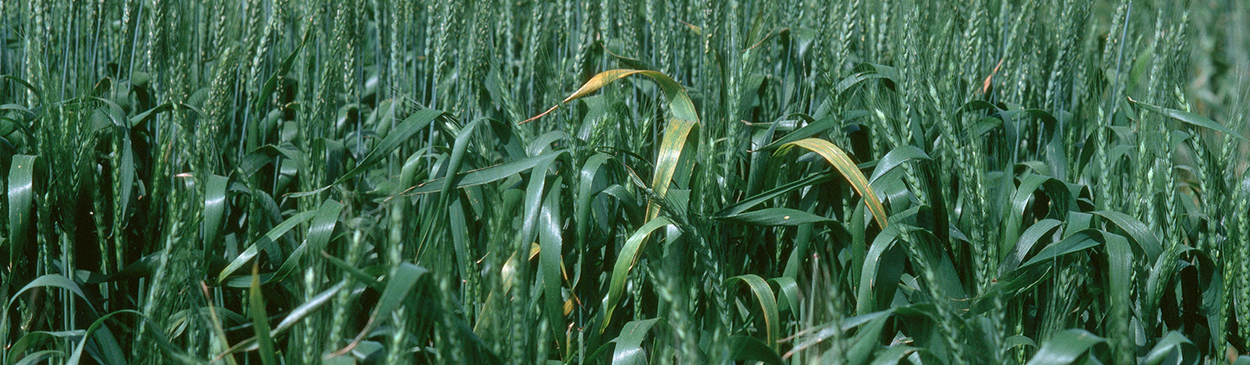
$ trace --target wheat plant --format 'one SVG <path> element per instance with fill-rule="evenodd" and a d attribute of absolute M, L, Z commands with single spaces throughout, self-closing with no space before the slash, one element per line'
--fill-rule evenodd
<path fill-rule="evenodd" d="M 1243 1 L 1130 0 L 538 1 L 101 0 L 97 1 L 0 0 L 0 274 L 0 363 L 205 364 L 895 364 L 1250 363 L 1250 156 L 1246 91 L 1250 89 L 1250 7 Z"/>

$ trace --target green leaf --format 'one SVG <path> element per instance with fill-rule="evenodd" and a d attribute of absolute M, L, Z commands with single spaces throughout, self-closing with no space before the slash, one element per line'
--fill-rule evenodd
<path fill-rule="evenodd" d="M 210 175 L 206 186 L 204 200 L 204 248 L 210 249 L 216 247 L 221 243 L 217 242 L 221 234 L 222 223 L 225 217 L 227 203 L 226 198 L 226 191 L 230 181 L 225 177 L 218 175 Z"/>
<path fill-rule="evenodd" d="M 658 217 L 646 223 L 632 234 L 626 241 L 617 257 L 611 276 L 608 293 L 603 299 L 604 312 L 599 332 L 603 332 L 610 322 L 617 303 L 622 299 L 625 285 L 629 272 L 640 257 L 643 251 L 643 247 L 649 235 L 657 229 L 671 225 L 671 221 L 665 217 Z"/>
<path fill-rule="evenodd" d="M 838 331 L 843 332 L 847 332 L 864 324 L 876 321 L 883 321 L 889 318 L 896 312 L 895 308 L 885 310 L 856 316 L 848 318 L 819 326 L 820 330 L 809 336 L 801 343 L 795 346 L 783 355 L 783 359 L 787 359 L 797 353 L 826 340 L 833 336 Z M 834 352 L 842 349 L 833 349 Z M 867 331 L 859 331 L 862 333 Z"/>
<path fill-rule="evenodd" d="M 263 364 L 268 365 L 273 365 L 277 364 L 273 339 L 270 335 L 270 327 L 268 321 L 268 316 L 265 309 L 265 300 L 261 290 L 258 272 L 258 264 L 254 262 L 253 264 L 251 285 L 249 291 L 249 301 L 251 317 L 254 331 L 259 344 L 259 353 Z"/>
<path fill-rule="evenodd" d="M 1210 119 L 1194 113 L 1173 109 L 1160 107 L 1145 103 L 1136 101 L 1129 97 L 1128 101 L 1133 104 L 1155 113 L 1195 126 L 1206 128 L 1224 133 L 1244 141 L 1250 142 L 1248 139 L 1236 132 Z"/>
<path fill-rule="evenodd" d="M 730 351 L 730 359 L 737 361 L 758 361 L 766 364 L 775 365 L 783 365 L 784 361 L 777 353 L 775 349 L 757 338 L 748 336 L 737 335 L 729 338 L 727 347 Z"/>
<path fill-rule="evenodd" d="M 795 226 L 808 223 L 815 223 L 834 222 L 834 220 L 812 214 L 807 212 L 789 208 L 766 208 L 756 211 L 743 213 L 719 219 L 729 220 L 748 224 L 764 226 Z"/>
<path fill-rule="evenodd" d="M 856 313 L 865 314 L 878 311 L 886 307 L 889 298 L 893 297 L 903 270 L 906 255 L 903 249 L 896 245 L 896 239 L 901 233 L 901 224 L 886 229 L 875 237 L 862 263 L 862 273 L 858 284 Z"/>
<path fill-rule="evenodd" d="M 1139 220 L 1121 212 L 1111 211 L 1094 211 L 1093 214 L 1100 216 L 1110 221 L 1126 233 L 1132 238 L 1137 245 L 1139 250 L 1146 255 L 1146 259 L 1150 262 L 1154 262 L 1162 253 L 1162 245 L 1158 239 L 1146 225 Z"/>
<path fill-rule="evenodd" d="M 1006 259 L 1000 267 L 1000 272 L 1007 272 L 1015 269 L 1043 238 L 1050 236 L 1056 228 L 1060 226 L 1063 222 L 1053 219 L 1043 219 L 1030 226 L 1020 237 L 1013 248 L 1008 254 Z"/>
<path fill-rule="evenodd" d="M 1048 246 L 1044 248 L 1035 256 L 1023 264 L 1018 268 L 1026 268 L 1033 265 L 1049 261 L 1057 257 L 1077 252 L 1102 244 L 1096 237 L 1102 235 L 1102 231 L 1091 229 L 1087 229 L 1075 233 L 1059 242 Z"/>
<path fill-rule="evenodd" d="M 782 276 L 767 280 L 771 283 L 776 285 L 779 289 L 778 304 L 779 309 L 783 307 L 787 310 L 797 315 L 800 311 L 799 288 L 795 280 L 790 277 Z"/>
<path fill-rule="evenodd" d="M 642 348 L 641 344 L 647 333 L 659 319 L 654 319 L 638 320 L 629 322 L 625 324 L 620 335 L 616 338 L 612 340 L 616 344 L 613 354 L 613 365 L 643 365 L 647 364 L 645 351 Z"/>
<path fill-rule="evenodd" d="M 25 355 L 20 361 L 10 363 L 13 365 L 29 365 L 38 364 L 55 357 L 66 357 L 67 354 L 59 350 L 42 350 Z M 21 354 L 22 352 L 10 351 L 11 354 Z M 10 355 L 11 360 L 12 359 L 17 357 L 14 355 Z"/>
<path fill-rule="evenodd" d="M 753 274 L 747 274 L 728 278 L 725 284 L 731 286 L 739 282 L 746 284 L 753 293 L 760 308 L 765 321 L 765 325 L 769 347 L 776 349 L 778 343 L 781 323 L 779 323 L 780 317 L 776 301 L 776 297 L 772 289 L 767 282 L 757 275 Z"/>
<path fill-rule="evenodd" d="M 340 281 L 339 283 L 319 293 L 289 312 L 286 317 L 275 326 L 270 333 L 271 336 L 275 336 L 294 326 L 297 323 L 313 313 L 322 306 L 330 301 L 331 298 L 346 287 L 346 281 Z"/>
<path fill-rule="evenodd" d="M 576 236 L 579 241 L 584 243 L 587 239 L 591 221 L 591 205 L 592 199 L 595 194 L 594 189 L 595 178 L 603 168 L 603 164 L 610 160 L 612 156 L 602 153 L 597 153 L 586 160 L 581 169 L 577 177 L 578 187 L 574 201 L 574 221 L 576 225 Z"/>
<path fill-rule="evenodd" d="M 714 218 L 721 219 L 727 218 L 738 215 L 755 206 L 777 197 L 797 190 L 805 187 L 829 181 L 833 179 L 835 175 L 825 174 L 813 174 L 777 187 L 725 207 L 720 211 L 715 214 Z"/>
<path fill-rule="evenodd" d="M 873 189 L 855 163 L 839 148 L 828 141 L 818 139 L 808 138 L 783 145 L 777 152 L 782 153 L 791 146 L 799 146 L 820 154 L 838 170 L 847 180 L 855 191 L 864 197 L 864 202 L 882 228 L 887 227 L 887 216 L 884 208 Z"/>
<path fill-rule="evenodd" d="M 10 309 L 13 308 L 13 303 L 20 298 L 23 293 L 36 288 L 51 287 L 65 290 L 84 300 L 88 307 L 93 313 L 95 310 L 92 301 L 88 299 L 76 282 L 60 274 L 49 274 L 38 277 L 25 285 L 11 296 L 6 307 Z M 3 314 L 7 324 L 8 311 Z"/>
<path fill-rule="evenodd" d="M 1145 357 L 1140 363 L 1144 365 L 1160 365 L 1170 357 L 1175 356 L 1174 362 L 1169 360 L 1169 364 L 1199 364 L 1203 360 L 1197 346 L 1182 334 L 1176 331 L 1171 331 L 1165 335 Z"/>
<path fill-rule="evenodd" d="M 874 351 L 881 347 L 880 342 L 881 335 L 887 321 L 890 317 L 888 314 L 883 316 L 875 317 L 861 328 L 850 341 L 851 347 L 846 350 L 845 356 L 849 364 L 861 364 L 866 363 Z M 843 351 L 840 349 L 833 349 L 830 351 Z"/>
<path fill-rule="evenodd" d="M 666 94 L 672 116 L 668 122 L 658 148 L 654 177 L 651 186 L 656 196 L 666 197 L 671 181 L 682 182 L 687 181 L 693 170 L 686 144 L 689 136 L 699 123 L 699 119 L 693 103 L 683 87 L 668 76 L 658 71 L 617 69 L 601 72 L 593 77 L 574 93 L 562 101 L 567 103 L 590 94 L 612 82 L 631 75 L 638 74 L 647 76 L 654 80 Z M 648 207 L 647 220 L 652 219 L 658 215 L 660 207 L 654 200 Z M 539 118 L 555 109 L 553 107 L 547 111 L 522 122 L 523 123 Z M 679 166 L 683 167 L 678 175 Z"/>
<path fill-rule="evenodd" d="M 292 197 L 301 197 L 315 194 L 348 180 L 368 170 L 393 152 L 417 133 L 423 130 L 436 119 L 448 115 L 444 112 L 431 109 L 423 109 L 414 112 L 385 136 L 357 165 L 346 173 L 339 177 L 331 184 L 313 191 L 291 194 Z"/>
<path fill-rule="evenodd" d="M 461 188 L 480 185 L 497 181 L 511 177 L 542 164 L 548 164 L 558 156 L 567 152 L 562 150 L 537 156 L 529 157 L 464 173 L 458 179 L 452 188 Z M 441 191 L 446 187 L 445 178 L 440 178 L 420 184 L 411 190 L 407 194 L 423 194 Z"/>
<path fill-rule="evenodd" d="M 135 315 L 140 319 L 139 324 L 147 327 L 147 332 L 164 354 L 183 364 L 208 364 L 208 362 L 185 353 L 170 343 L 163 329 L 143 313 L 133 310 L 119 310 L 107 314 L 94 321 L 84 332 L 82 340 L 78 342 L 66 364 L 71 365 L 76 365 L 81 362 L 81 358 L 90 337 L 100 331 L 97 335 L 111 337 L 110 332 L 104 325 L 106 321 L 115 316 L 123 314 Z M 111 363 L 124 363 L 120 349 L 115 343 L 105 346 L 99 346 L 101 343 L 100 339 L 94 339 L 99 349 Z"/>
<path fill-rule="evenodd" d="M 263 104 L 265 98 L 268 98 L 276 90 L 278 81 L 285 77 L 291 68 L 299 53 L 306 44 L 309 39 L 313 29 L 307 28 L 300 42 L 282 62 L 278 66 L 273 75 L 268 78 L 264 84 L 260 93 L 255 95 L 256 99 L 253 103 L 253 107 L 258 107 Z"/>
<path fill-rule="evenodd" d="M 297 247 L 275 272 L 273 276 L 264 282 L 267 283 L 282 280 L 300 268 L 300 265 L 305 264 L 301 259 L 310 252 L 320 252 L 328 243 L 330 239 L 344 205 L 335 200 L 327 199 L 321 204 L 313 218 L 304 242 Z"/>
<path fill-rule="evenodd" d="M 919 350 L 919 348 L 905 345 L 895 345 L 887 348 L 870 363 L 872 365 L 895 365 L 900 363 L 905 358 Z"/>
<path fill-rule="evenodd" d="M 377 305 L 371 313 L 364 327 L 349 345 L 331 354 L 333 356 L 341 356 L 350 351 L 378 325 L 379 318 L 387 318 L 404 303 L 410 294 L 429 270 L 407 262 L 403 262 L 398 265 L 386 279 L 386 285 L 378 300 Z"/>
<path fill-rule="evenodd" d="M 12 160 L 8 174 L 7 182 L 8 206 L 7 225 L 9 229 L 9 236 L 1 243 L 9 245 L 9 257 L 7 262 L 12 263 L 17 262 L 17 252 L 29 243 L 31 223 L 33 219 L 32 214 L 33 203 L 35 194 L 33 177 L 37 156 L 25 155 L 15 155 Z"/>
<path fill-rule="evenodd" d="M 60 350 L 58 345 L 66 339 L 74 339 L 81 338 L 85 331 L 81 330 L 73 330 L 71 331 L 52 332 L 40 331 L 35 331 L 27 333 L 11 344 L 7 349 L 8 362 L 6 364 L 12 365 L 20 354 L 24 354 L 29 350 L 39 347 L 50 346 L 58 347 L 58 350 L 48 350 L 58 353 L 61 357 L 69 356 Z M 23 362 L 32 364 L 38 362 L 34 361 L 26 361 L 24 358 Z M 26 355 L 26 359 L 30 359 L 34 354 Z"/>
<path fill-rule="evenodd" d="M 1003 339 L 1003 348 L 1011 349 L 1020 346 L 1028 346 L 1036 348 L 1037 346 L 1036 342 L 1030 338 L 1022 335 L 1016 335 Z"/>
<path fill-rule="evenodd" d="M 562 178 L 557 178 L 546 198 L 540 211 L 538 232 L 539 240 L 541 245 L 539 263 L 543 278 L 543 295 L 546 308 L 544 308 L 558 343 L 566 343 L 564 338 L 566 323 L 563 311 L 562 284 L 562 272 L 563 260 L 562 256 L 563 244 L 562 238 L 561 195 Z"/>
<path fill-rule="evenodd" d="M 263 236 L 255 241 L 220 272 L 218 276 L 218 282 L 223 282 L 229 276 L 251 260 L 264 248 L 260 245 L 268 245 L 275 242 L 297 225 L 313 217 L 316 212 L 312 211 L 307 211 L 296 214 L 276 226 Z"/>
<path fill-rule="evenodd" d="M 0 79 L 1 78 L 13 81 L 25 87 L 34 94 L 38 97 L 42 97 L 42 91 L 27 81 L 16 76 L 12 75 L 4 74 L 6 75 L 0 75 Z"/>
<path fill-rule="evenodd" d="M 478 118 L 469 123 L 462 129 L 457 134 L 452 147 L 452 152 L 447 165 L 447 169 L 445 175 L 449 177 L 454 177 L 459 170 L 466 150 L 468 147 L 469 141 L 477 127 L 487 120 L 486 118 Z M 451 194 L 454 184 L 455 179 L 443 179 L 442 195 L 445 197 Z"/>
<path fill-rule="evenodd" d="M 931 158 L 923 151 L 917 147 L 910 145 L 903 145 L 892 150 L 879 160 L 875 169 L 872 175 L 868 180 L 870 184 L 876 181 L 884 175 L 892 171 L 900 165 L 905 162 L 916 160 L 931 160 Z"/>
<path fill-rule="evenodd" d="M 1052 339 L 1043 345 L 1033 357 L 1028 361 L 1027 365 L 1064 365 L 1078 363 L 1084 363 L 1081 359 L 1091 356 L 1105 362 L 1105 354 L 1109 352 L 1107 340 L 1082 329 L 1069 329 L 1054 335 Z"/>
<path fill-rule="evenodd" d="M 786 144 L 794 142 L 818 134 L 841 124 L 841 121 L 833 115 L 830 115 L 810 123 L 791 132 L 785 136 L 758 149 L 758 151 L 770 151 Z"/>

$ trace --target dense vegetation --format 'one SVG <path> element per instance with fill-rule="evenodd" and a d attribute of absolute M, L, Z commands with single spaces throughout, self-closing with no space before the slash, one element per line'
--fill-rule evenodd
<path fill-rule="evenodd" d="M 1250 11 L 1244 1 L 1186 0 L 582 1 L 96 1 L 0 0 L 0 213 L 0 298 L 6 299 L 0 329 L 4 363 L 562 363 L 566 364 L 711 363 L 1179 363 L 1245 361 L 1250 331 L 1250 190 L 1245 137 Z"/>

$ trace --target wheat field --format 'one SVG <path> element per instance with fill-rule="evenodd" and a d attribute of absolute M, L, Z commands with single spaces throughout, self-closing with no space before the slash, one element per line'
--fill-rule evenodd
<path fill-rule="evenodd" d="M 1250 83 L 1250 3 L 1238 0 L 725 0 L 322 1 L 318 0 L 0 0 L 0 299 L 0 364 L 142 364 L 1250 364 L 1250 149 L 1247 93 Z"/>

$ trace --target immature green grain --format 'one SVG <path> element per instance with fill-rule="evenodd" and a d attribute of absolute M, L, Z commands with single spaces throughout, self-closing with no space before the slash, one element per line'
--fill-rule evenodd
<path fill-rule="evenodd" d="M 295 332 L 299 337 L 294 337 L 298 342 L 292 349 L 298 349 L 301 362 L 308 364 L 315 363 L 319 360 L 324 337 L 320 336 L 324 320 L 322 315 L 312 314 L 295 326 Z M 319 274 L 314 266 L 308 266 L 303 271 L 302 287 L 304 287 L 303 302 L 311 301 L 316 294 L 313 289 L 317 288 L 319 283 L 317 279 Z"/>
<path fill-rule="evenodd" d="M 1060 81 L 1065 79 L 1072 61 L 1068 53 L 1073 51 L 1074 45 L 1078 43 L 1072 35 L 1080 34 L 1080 26 L 1084 21 L 1078 14 L 1077 3 L 1086 4 L 1085 2 L 1075 1 L 1063 1 L 1063 5 L 1056 16 L 1057 19 L 1061 19 L 1056 30 L 1052 34 L 1054 39 L 1051 41 L 1057 42 L 1056 52 L 1050 69 L 1046 92 L 1042 99 L 1047 110 L 1051 110 L 1053 114 L 1059 115 L 1056 102 L 1060 99 Z"/>
<path fill-rule="evenodd" d="M 50 32 L 47 16 L 48 16 L 47 3 L 42 0 L 36 0 L 27 3 L 24 13 L 32 15 L 26 21 L 27 32 L 23 49 L 25 55 L 23 76 L 27 81 L 36 85 L 48 85 L 47 74 L 44 63 L 44 45 Z M 26 96 L 24 100 L 28 105 L 34 105 L 36 100 L 40 103 L 46 103 L 44 96 L 36 94 L 34 90 L 27 90 L 22 93 Z"/>
<path fill-rule="evenodd" d="M 946 293 L 940 285 L 924 285 L 933 301 L 934 308 L 939 316 L 940 336 L 950 351 L 950 360 L 957 363 L 966 362 L 972 360 L 973 353 L 965 353 L 962 342 L 966 324 L 959 316 L 952 307 L 950 293 Z M 928 260 L 931 255 L 915 236 L 908 230 L 899 237 L 904 238 L 901 243 L 906 250 L 910 262 L 917 267 L 918 272 L 926 283 L 938 283 L 938 277 L 933 263 Z"/>
<path fill-rule="evenodd" d="M 1167 155 L 1163 162 L 1163 168 L 1167 190 L 1165 195 L 1168 230 L 1172 248 L 1177 249 L 1182 245 L 1185 238 L 1183 209 L 1178 200 L 1180 192 L 1177 186 L 1175 170 L 1177 155 L 1173 146 L 1174 138 L 1166 119 L 1159 127 L 1160 133 L 1164 136 L 1163 147 L 1167 150 Z M 1179 23 L 1173 22 L 1169 27 L 1169 31 L 1164 42 L 1164 52 L 1159 53 L 1168 56 L 1170 66 L 1163 70 L 1169 71 L 1162 77 L 1175 84 L 1182 84 L 1179 80 L 1183 80 L 1184 74 L 1177 65 L 1187 65 L 1188 61 L 1187 54 L 1176 50 L 1183 48 L 1181 40 L 1185 32 L 1185 25 L 1188 21 L 1188 10 L 1184 10 Z M 1177 86 L 1172 88 L 1175 99 L 1184 110 L 1188 111 L 1189 107 L 1180 88 Z M 1160 84 L 1158 93 L 1164 94 L 1159 99 L 1161 104 L 1167 96 L 1167 87 Z M 1194 242 L 1190 246 L 1200 246 Z"/>
<path fill-rule="evenodd" d="M 921 94 L 921 75 L 924 71 L 916 72 L 910 67 L 902 67 L 899 74 L 903 79 L 903 92 L 899 99 L 902 103 L 901 113 L 897 119 L 903 122 L 897 126 L 899 130 L 899 142 L 892 148 L 904 145 L 922 144 L 913 135 L 913 131 L 927 129 L 920 117 L 921 111 L 917 109 L 916 105 L 922 105 Z M 919 7 L 913 7 L 911 12 L 904 15 L 903 26 L 903 41 L 902 54 L 898 55 L 900 64 L 916 65 L 922 64 L 921 55 L 921 47 L 917 27 L 907 26 L 912 24 L 917 26 L 923 22 Z M 929 201 L 924 192 L 914 170 L 911 165 L 904 165 L 904 178 L 910 186 L 914 187 L 912 192 L 919 201 Z"/>
<path fill-rule="evenodd" d="M 345 331 L 355 327 L 349 321 L 348 311 L 354 306 L 351 290 L 340 290 L 334 299 L 333 308 L 327 341 L 326 348 L 335 349 L 338 345 L 337 340 L 345 337 Z M 363 242 L 365 238 L 362 227 L 353 227 L 352 235 L 346 248 L 343 259 L 346 263 L 354 267 L 359 265 Z M 355 279 L 350 272 L 341 272 L 340 282 L 346 283 L 343 287 L 350 288 L 355 286 Z"/>
<path fill-rule="evenodd" d="M 667 16 L 668 7 L 669 1 L 659 0 L 647 0 L 646 5 L 647 21 L 650 27 L 650 31 L 653 41 L 652 64 L 660 71 L 668 75 L 673 75 L 671 62 L 672 56 L 672 41 L 671 36 L 676 30 Z"/>
<path fill-rule="evenodd" d="M 1111 120 L 1116 112 L 1119 96 L 1119 81 L 1110 85 L 1113 90 L 1111 97 L 1105 101 L 1105 106 L 1098 109 L 1097 116 L 1099 123 L 1097 129 L 1096 152 L 1099 172 L 1097 202 L 1099 209 L 1109 209 L 1111 202 L 1118 201 L 1112 188 L 1111 165 L 1108 154 L 1111 142 L 1108 131 L 1111 126 Z M 1113 66 L 1116 71 L 1117 81 L 1122 70 L 1119 65 L 1123 54 L 1122 50 L 1127 32 L 1127 19 L 1131 12 L 1131 3 L 1127 1 L 1122 1 L 1113 20 L 1110 34 L 1120 34 L 1119 38 L 1108 37 L 1107 46 L 1104 48 L 1102 62 L 1104 70 Z M 1118 57 L 1112 57 L 1112 45 L 1118 43 L 1120 51 Z"/>
<path fill-rule="evenodd" d="M 542 94 L 529 92 L 533 90 L 542 90 L 545 82 L 539 75 L 541 65 L 537 62 L 544 47 L 543 36 L 552 36 L 552 34 L 543 32 L 547 23 L 547 18 L 544 4 L 536 3 L 530 6 L 527 27 L 520 37 L 524 38 L 520 68 L 520 72 L 516 77 L 523 82 L 517 82 L 513 90 L 513 97 L 521 98 L 520 107 L 521 113 L 529 113 L 534 110 L 538 110 L 547 101 Z M 549 47 L 546 52 L 550 52 Z"/>
<path fill-rule="evenodd" d="M 175 294 L 178 288 L 186 284 L 177 272 L 185 270 L 185 262 L 180 262 L 183 257 L 174 252 L 179 250 L 176 246 L 183 242 L 182 235 L 187 233 L 181 231 L 185 221 L 177 219 L 168 219 L 164 231 L 162 253 L 159 257 L 158 264 L 154 271 L 154 275 L 147 289 L 146 296 L 142 301 L 143 313 L 150 318 L 161 319 L 166 318 L 181 308 L 179 296 Z M 160 351 L 155 347 L 155 343 L 147 342 L 148 330 L 146 326 L 141 326 L 136 336 L 133 358 L 138 359 L 144 359 L 153 363 L 161 363 Z M 188 194 L 181 194 L 172 191 L 168 196 L 170 205 L 179 208 L 176 212 L 184 212 L 190 210 L 184 199 Z M 145 353 L 155 356 L 139 356 Z M 189 219 L 186 223 L 194 222 Z"/>
<path fill-rule="evenodd" d="M 432 76 L 430 80 L 431 84 L 429 93 L 430 98 L 427 104 L 435 110 L 445 103 L 445 99 L 450 99 L 441 88 L 444 68 L 446 67 L 451 36 L 455 29 L 455 23 L 461 7 L 460 2 L 436 2 L 430 7 L 434 8 L 431 12 L 437 21 L 434 52 L 431 58 Z"/>
<path fill-rule="evenodd" d="M 1250 266 L 1245 260 L 1241 260 L 1240 264 L 1237 268 L 1237 285 L 1233 286 L 1237 296 L 1235 305 L 1236 311 L 1237 323 L 1250 323 L 1250 300 Z M 1250 256 L 1250 233 L 1250 221 L 1245 214 L 1237 214 L 1233 218 L 1236 222 L 1234 226 L 1236 230 L 1234 243 L 1238 252 L 1236 257 L 1244 258 Z M 1243 182 L 1238 182 L 1239 187 L 1234 189 L 1235 193 L 1232 197 L 1235 202 L 1233 212 L 1246 212 L 1250 207 L 1250 195 L 1246 189 L 1250 187 Z M 1250 330 L 1250 326 L 1239 326 L 1241 338 L 1247 342 L 1242 344 L 1250 344 Z"/>

